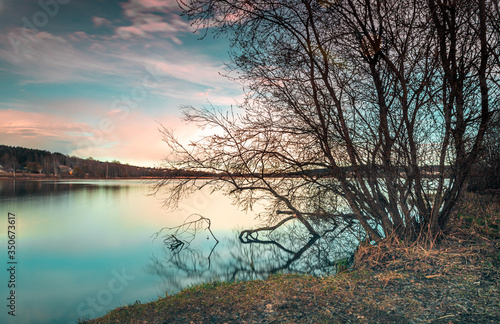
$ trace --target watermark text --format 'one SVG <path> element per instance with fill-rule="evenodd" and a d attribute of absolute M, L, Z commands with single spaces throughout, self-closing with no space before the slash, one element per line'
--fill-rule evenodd
<path fill-rule="evenodd" d="M 7 239 L 8 237 L 7 246 L 7 259 L 6 270 L 8 273 L 8 280 L 7 284 L 8 290 L 7 305 L 7 313 L 11 316 L 15 316 L 16 308 L 16 268 L 17 264 L 16 251 L 16 215 L 9 212 L 7 216 L 8 223 L 7 228 Z"/>

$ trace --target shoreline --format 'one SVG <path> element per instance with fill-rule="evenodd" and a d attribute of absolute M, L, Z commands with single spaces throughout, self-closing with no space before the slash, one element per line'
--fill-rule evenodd
<path fill-rule="evenodd" d="M 61 176 L 38 174 L 27 174 L 17 173 L 16 176 L 0 174 L 0 180 L 130 180 L 134 179 L 138 180 L 145 179 L 145 180 L 152 179 L 163 179 L 160 177 L 152 177 L 154 176 L 148 177 L 144 176 L 142 177 L 115 177 L 111 178 L 111 177 L 107 178 L 95 177 L 85 177 L 65 176 Z"/>
<path fill-rule="evenodd" d="M 375 266 L 361 263 L 351 270 L 330 277 L 314 277 L 309 275 L 287 274 L 271 275 L 268 279 L 243 282 L 211 282 L 191 287 L 171 296 L 166 296 L 150 303 L 129 305 L 117 308 L 102 317 L 80 323 L 93 324 L 116 323 L 379 323 L 500 323 L 500 279 L 498 263 L 493 266 L 486 257 L 480 255 L 487 247 L 473 246 L 459 248 L 425 249 L 418 247 L 399 246 L 390 248 L 397 254 L 402 254 L 400 259 L 386 259 Z"/>
<path fill-rule="evenodd" d="M 125 323 L 418 323 L 422 322 L 443 323 L 500 323 L 500 193 L 468 194 L 464 197 L 459 210 L 455 213 L 451 231 L 440 244 L 418 242 L 409 244 L 394 240 L 386 240 L 376 246 L 360 246 L 355 256 L 354 265 L 349 269 L 334 276 L 320 277 L 295 274 L 275 274 L 264 280 L 226 282 L 214 281 L 187 288 L 176 294 L 143 304 L 137 303 L 117 308 L 102 317 L 79 321 L 86 324 Z"/>

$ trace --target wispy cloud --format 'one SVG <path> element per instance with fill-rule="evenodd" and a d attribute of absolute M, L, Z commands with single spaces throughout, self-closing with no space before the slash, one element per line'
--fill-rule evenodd
<path fill-rule="evenodd" d="M 169 38 L 176 44 L 183 44 L 179 37 L 180 34 L 192 32 L 193 29 L 188 22 L 182 19 L 179 14 L 179 9 L 176 1 L 144 0 L 133 0 L 123 5 L 124 13 L 125 17 L 131 20 L 132 24 L 127 26 L 121 26 L 116 28 L 115 32 L 118 37 L 125 39 L 129 39 L 134 37 L 151 38 L 158 36 Z"/>
<path fill-rule="evenodd" d="M 223 104 L 234 103 L 233 97 L 241 95 L 239 86 L 219 74 L 226 68 L 219 60 L 203 54 L 197 53 L 156 40 L 148 41 L 148 47 L 133 47 L 125 46 L 119 41 L 100 38 L 83 32 L 72 33 L 66 37 L 58 36 L 45 32 L 39 32 L 31 42 L 25 46 L 19 55 L 5 49 L 0 49 L 0 59 L 10 63 L 12 73 L 16 73 L 22 77 L 21 84 L 57 84 L 86 83 L 97 84 L 106 82 L 105 87 L 116 86 L 131 89 L 140 84 L 148 72 L 149 66 L 163 79 L 151 90 L 151 94 L 178 99 L 194 99 L 198 102 L 209 100 L 215 104 Z M 166 53 L 163 55 L 151 54 L 150 47 L 154 47 L 155 52 Z M 5 37 L 0 37 L 0 41 L 6 42 Z"/>
<path fill-rule="evenodd" d="M 92 21 L 94 24 L 94 26 L 99 27 L 103 25 L 109 25 L 112 23 L 108 19 L 100 17 L 94 16 L 92 17 Z"/>
<path fill-rule="evenodd" d="M 10 63 L 11 72 L 21 75 L 24 79 L 23 83 L 53 83 L 76 82 L 95 82 L 96 76 L 115 75 L 120 72 L 120 62 L 111 62 L 112 57 L 103 53 L 96 54 L 89 49 L 93 43 L 83 32 L 62 36 L 57 36 L 43 31 L 32 34 L 32 37 L 21 44 L 14 51 L 9 45 L 9 40 L 4 36 L 0 37 L 1 48 L 0 53 L 0 60 Z M 20 28 L 13 33 L 22 33 Z"/>
<path fill-rule="evenodd" d="M 6 144 L 45 149 L 55 151 L 65 151 L 65 146 L 63 143 L 69 144 L 75 135 L 80 136 L 89 132 L 92 129 L 87 125 L 63 116 L 49 114 L 45 113 L 27 112 L 9 109 L 7 110 L 0 110 L 0 138 L 2 138 L 2 143 Z"/>
<path fill-rule="evenodd" d="M 146 12 L 154 11 L 164 13 L 179 13 L 179 8 L 178 4 L 176 0 L 130 0 L 130 1 L 122 5 L 124 9 L 124 14 L 129 17 L 135 17 L 140 15 Z"/>
<path fill-rule="evenodd" d="M 6 110 L 0 110 L 0 127 L 1 131 L 5 136 L 10 134 L 21 137 L 52 137 L 65 136 L 68 131 L 82 133 L 87 132 L 91 129 L 88 125 L 70 120 L 66 117 L 42 113 L 17 111 L 10 109 Z"/>

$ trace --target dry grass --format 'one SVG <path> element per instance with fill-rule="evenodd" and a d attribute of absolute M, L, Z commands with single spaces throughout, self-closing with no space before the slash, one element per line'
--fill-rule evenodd
<path fill-rule="evenodd" d="M 451 231 L 451 237 L 458 237 L 464 240 L 485 240 L 487 241 L 500 239 L 500 191 L 495 191 L 491 190 L 481 194 L 476 194 L 468 193 L 462 198 L 461 206 L 456 213 L 450 225 Z"/>

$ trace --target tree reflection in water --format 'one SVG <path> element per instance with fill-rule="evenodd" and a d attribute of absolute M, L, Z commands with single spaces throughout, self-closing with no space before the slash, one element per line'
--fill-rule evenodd
<path fill-rule="evenodd" d="M 194 215 L 181 226 L 161 230 L 156 235 L 163 235 L 163 256 L 153 256 L 152 262 L 147 268 L 148 272 L 157 275 L 165 281 L 167 292 L 176 292 L 191 284 L 216 280 L 227 281 L 264 279 L 275 273 L 289 273 L 310 274 L 316 276 L 332 275 L 343 270 L 352 263 L 354 250 L 360 241 L 353 236 L 351 229 L 352 224 L 337 225 L 332 231 L 332 224 L 327 222 L 321 226 L 319 222 L 315 224 L 322 234 L 318 236 L 312 236 L 303 225 L 292 217 L 277 226 L 260 228 L 256 230 L 246 230 L 218 241 L 211 231 L 209 220 L 199 215 Z"/>

